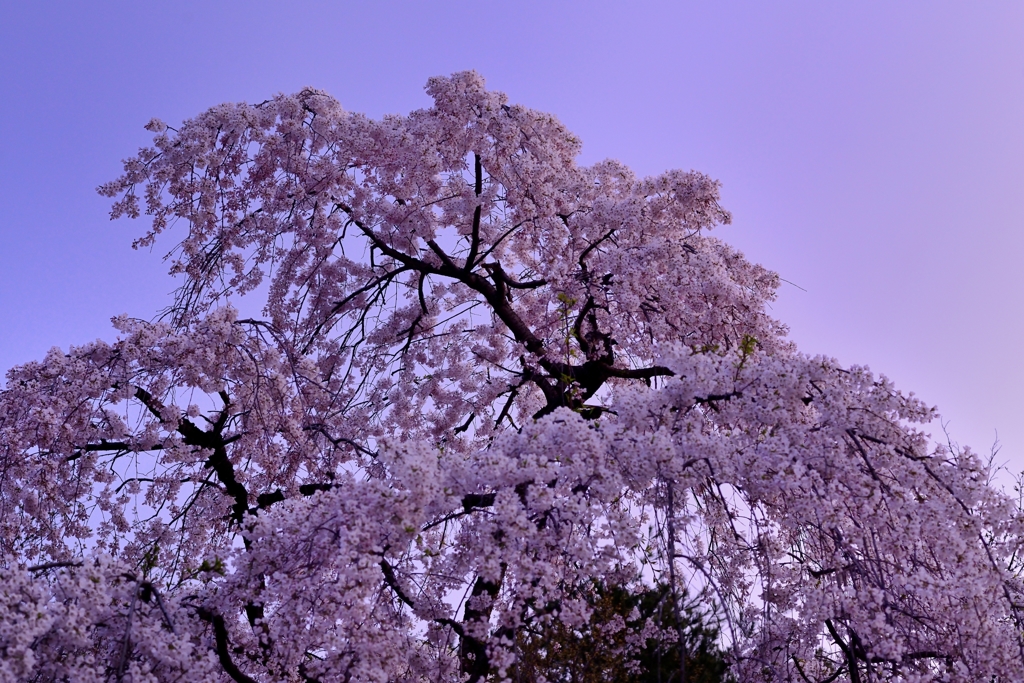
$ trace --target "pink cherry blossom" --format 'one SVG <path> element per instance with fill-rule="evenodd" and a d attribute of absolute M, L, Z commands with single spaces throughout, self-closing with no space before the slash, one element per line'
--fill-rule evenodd
<path fill-rule="evenodd" d="M 154 322 L 116 318 L 117 339 L 60 350 L 9 371 L 0 398 L 0 668 L 3 680 L 148 681 L 473 681 L 506 679 L 517 666 L 516 633 L 553 622 L 581 628 L 593 612 L 580 586 L 668 587 L 669 610 L 695 603 L 717 626 L 732 676 L 741 681 L 1010 681 L 1024 677 L 1020 544 L 1024 520 L 1017 502 L 990 484 L 990 467 L 973 453 L 934 445 L 923 431 L 934 411 L 867 370 L 801 354 L 766 310 L 779 278 L 707 233 L 730 220 L 714 180 L 692 170 L 639 179 L 617 161 L 577 166 L 580 142 L 552 116 L 515 105 L 470 71 L 428 81 L 431 108 L 376 120 L 344 111 L 330 95 L 311 89 L 256 104 L 221 104 L 174 129 L 153 118 L 154 144 L 125 162 L 125 174 L 99 189 L 114 200 L 112 217 L 146 215 L 152 224 L 136 246 L 164 245 L 180 286 L 166 312 Z M 659 627 L 633 620 L 622 657 L 631 658 Z"/>

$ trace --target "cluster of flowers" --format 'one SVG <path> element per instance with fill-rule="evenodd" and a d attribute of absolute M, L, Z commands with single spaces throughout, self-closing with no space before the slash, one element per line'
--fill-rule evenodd
<path fill-rule="evenodd" d="M 730 218 L 718 204 L 718 184 L 695 171 L 638 179 L 617 162 L 577 167 L 578 142 L 554 117 L 510 104 L 472 72 L 429 81 L 432 108 L 376 121 L 348 112 L 314 89 L 257 104 L 221 105 L 174 129 L 153 120 L 154 144 L 126 162 L 124 175 L 100 189 L 115 200 L 113 216 L 149 214 L 153 226 L 137 245 L 150 246 L 166 231 L 186 230 L 169 258 L 183 285 L 159 322 L 115 319 L 118 339 L 60 351 L 9 371 L 0 404 L 0 677 L 11 680 L 452 681 L 515 677 L 523 632 L 585 627 L 595 611 L 588 585 L 639 591 L 662 585 L 669 614 L 695 603 L 715 622 L 731 674 L 745 681 L 978 681 L 1024 671 L 1019 550 L 1024 518 L 1015 502 L 990 485 L 987 465 L 971 453 L 931 446 L 920 428 L 935 417 L 930 409 L 866 370 L 800 354 L 766 311 L 778 278 L 705 232 Z M 618 653 L 627 661 L 653 640 L 685 648 L 670 627 L 634 615 L 619 620 Z"/>

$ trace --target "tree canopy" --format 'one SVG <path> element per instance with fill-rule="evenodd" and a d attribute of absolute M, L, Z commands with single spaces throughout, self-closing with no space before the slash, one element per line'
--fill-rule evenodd
<path fill-rule="evenodd" d="M 619 162 L 577 165 L 580 142 L 552 116 L 512 104 L 469 71 L 428 81 L 433 107 L 377 120 L 346 112 L 332 97 L 313 89 L 255 104 L 222 104 L 175 128 L 153 119 L 154 143 L 126 161 L 123 175 L 99 189 L 114 200 L 112 217 L 149 218 L 138 247 L 171 242 L 168 260 L 181 285 L 167 309 L 154 322 L 115 317 L 116 340 L 60 350 L 10 371 L 0 397 L 0 671 L 9 680 L 370 681 L 597 680 L 644 674 L 656 658 L 676 680 L 728 675 L 743 681 L 1014 680 L 1024 669 L 1020 549 L 1024 520 L 1016 502 L 990 484 L 990 466 L 969 451 L 933 445 L 923 430 L 935 412 L 868 370 L 801 354 L 766 310 L 779 278 L 708 233 L 731 218 L 719 204 L 719 183 L 693 170 L 639 179 Z M 591 650 L 586 677 L 575 664 Z"/>

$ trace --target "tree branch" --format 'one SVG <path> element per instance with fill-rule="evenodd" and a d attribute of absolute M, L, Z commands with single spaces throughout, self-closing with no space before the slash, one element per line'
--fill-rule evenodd
<path fill-rule="evenodd" d="M 199 608 L 197 612 L 199 617 L 211 624 L 214 630 L 217 655 L 223 669 L 236 683 L 259 683 L 257 681 L 241 671 L 233 661 L 230 654 L 229 636 L 224 619 L 221 615 L 204 608 Z"/>

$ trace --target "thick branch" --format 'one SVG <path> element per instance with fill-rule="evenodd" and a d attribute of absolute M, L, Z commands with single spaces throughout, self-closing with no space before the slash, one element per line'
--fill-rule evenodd
<path fill-rule="evenodd" d="M 844 654 L 847 660 L 847 666 L 850 673 L 850 679 L 851 683 L 861 683 L 859 668 L 858 668 L 855 655 L 851 647 L 847 645 L 839 635 L 830 619 L 826 619 L 825 624 L 832 638 Z"/>
<path fill-rule="evenodd" d="M 465 270 L 469 273 L 475 266 L 480 244 L 480 228 L 482 208 L 479 202 L 479 198 L 482 193 L 482 166 L 481 159 L 479 154 L 474 154 L 475 187 L 474 188 L 478 201 L 476 208 L 475 206 L 471 231 L 470 248 L 465 264 Z"/>
<path fill-rule="evenodd" d="M 383 557 L 379 563 L 382 570 L 385 582 L 388 586 L 402 602 L 411 608 L 415 609 L 414 601 L 408 596 L 398 582 L 397 577 L 391 564 Z"/>
<path fill-rule="evenodd" d="M 490 619 L 493 602 L 497 596 L 503 577 L 496 582 L 490 581 L 479 576 L 474 583 L 470 596 L 466 604 L 463 622 L 467 626 L 475 622 L 486 627 Z M 461 671 L 469 676 L 468 683 L 477 683 L 485 678 L 490 670 L 490 660 L 484 643 L 479 639 L 464 634 L 460 640 L 459 656 Z M 474 603 L 480 600 L 486 601 L 486 605 L 481 609 L 475 607 Z"/>
<path fill-rule="evenodd" d="M 221 397 L 225 404 L 217 420 L 213 422 L 209 431 L 204 431 L 186 418 L 180 419 L 174 428 L 183 438 L 184 444 L 212 451 L 206 462 L 206 467 L 213 469 L 227 494 L 235 500 L 231 517 L 240 524 L 248 512 L 248 491 L 236 478 L 233 465 L 227 453 L 226 446 L 237 437 L 224 439 L 222 433 L 228 419 L 230 400 L 225 392 L 221 392 Z M 137 386 L 135 395 L 161 423 L 165 423 L 161 410 L 163 406 L 148 392 Z"/>
<path fill-rule="evenodd" d="M 241 671 L 233 661 L 230 654 L 230 644 L 224 618 L 220 615 L 201 607 L 198 611 L 198 616 L 212 625 L 215 637 L 217 655 L 223 669 L 236 683 L 259 683 Z"/>

